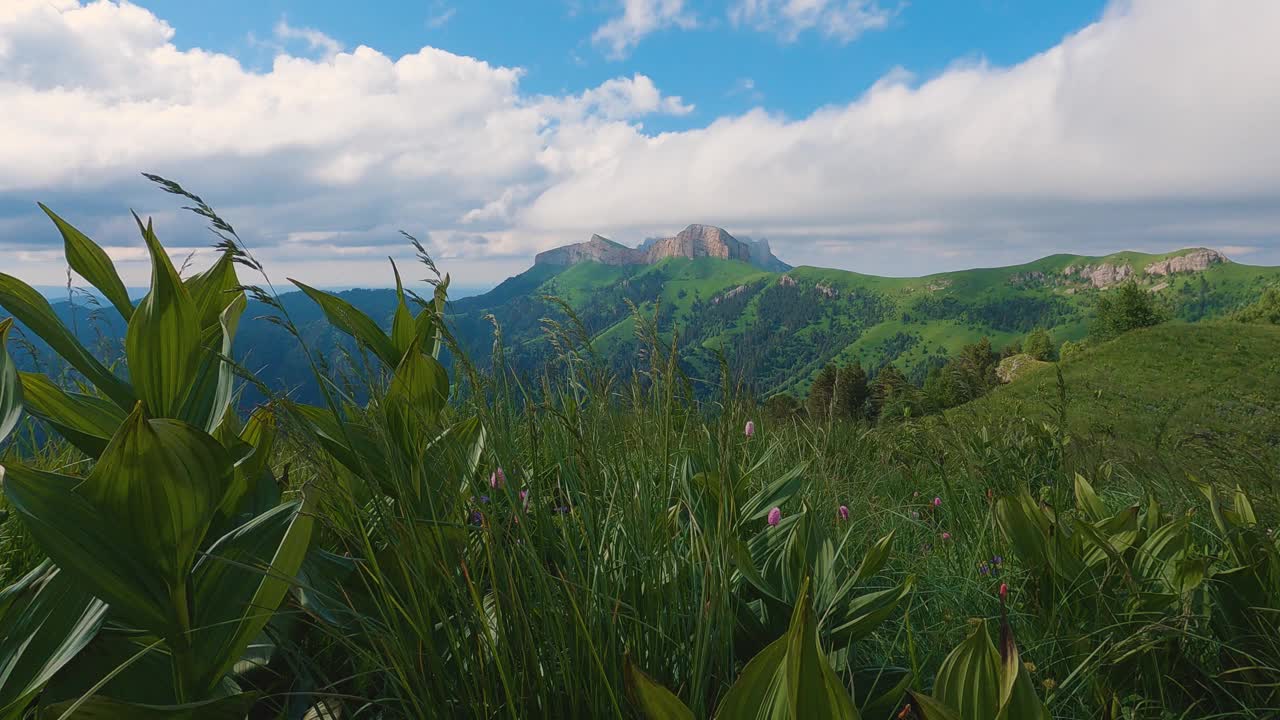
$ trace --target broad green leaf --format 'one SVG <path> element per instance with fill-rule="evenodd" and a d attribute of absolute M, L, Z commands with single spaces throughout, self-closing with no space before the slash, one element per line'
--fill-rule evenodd
<path fill-rule="evenodd" d="M 888 561 L 896 529 L 878 540 L 874 546 L 864 554 L 858 568 L 851 578 L 841 588 L 836 600 L 842 599 L 855 585 L 865 582 L 880 572 Z"/>
<path fill-rule="evenodd" d="M 129 629 L 113 622 L 107 622 L 77 656 L 49 681 L 40 695 L 41 703 L 47 706 L 94 695 L 103 695 L 127 702 L 154 705 L 171 705 L 177 703 L 172 656 L 161 638 Z M 113 609 L 108 614 L 116 620 L 120 619 Z"/>
<path fill-rule="evenodd" d="M 398 404 L 411 411 L 412 418 L 421 418 L 433 421 L 448 400 L 449 380 L 447 373 L 439 361 L 413 348 L 406 352 L 396 369 L 385 400 L 388 405 L 394 407 Z"/>
<path fill-rule="evenodd" d="M 1106 516 L 1106 508 L 1097 495 L 1092 486 L 1081 474 L 1077 473 L 1074 480 L 1074 488 L 1077 504 L 1091 522 L 1101 522 Z"/>
<path fill-rule="evenodd" d="M 439 358 L 442 336 L 438 321 L 438 313 L 432 308 L 425 308 L 418 313 L 414 320 L 415 334 L 421 344 L 421 350 L 435 358 Z"/>
<path fill-rule="evenodd" d="M 65 392 L 44 375 L 32 373 L 19 373 L 27 410 L 32 415 L 46 422 L 73 445 L 87 455 L 94 458 L 99 457 L 128 415 L 109 400 L 90 395 Z"/>
<path fill-rule="evenodd" d="M 63 238 L 66 257 L 69 267 L 101 292 L 106 299 L 112 304 L 127 322 L 135 310 L 124 285 L 110 259 L 100 246 L 64 220 L 42 203 L 37 204 L 47 214 L 57 227 Z"/>
<path fill-rule="evenodd" d="M 1138 549 L 1134 564 L 1138 576 L 1145 581 L 1168 580 L 1172 575 L 1171 565 L 1174 558 L 1186 545 L 1188 538 L 1187 532 L 1190 526 L 1190 516 L 1183 516 L 1156 529 Z"/>
<path fill-rule="evenodd" d="M 60 568 L 91 592 L 111 605 L 112 611 L 141 627 L 154 629 L 167 628 L 170 623 L 170 591 L 163 581 L 132 548 L 119 539 L 128 521 L 101 512 L 74 490 L 84 479 L 12 465 L 5 466 L 3 489 L 6 499 L 23 520 L 38 545 Z"/>
<path fill-rule="evenodd" d="M 7 719 L 21 717 L 23 710 L 50 679 L 93 639 L 105 619 L 107 606 L 50 562 L 46 561 L 0 595 L 0 688 L 0 718 Z"/>
<path fill-rule="evenodd" d="M 1000 657 L 1001 661 L 1000 698 L 1000 710 L 997 720 L 1051 720 L 1050 713 L 1037 696 L 1028 671 L 1021 660 L 1010 625 L 1005 619 L 1001 624 Z"/>
<path fill-rule="evenodd" d="M 393 342 L 373 320 L 349 303 L 337 296 L 308 286 L 296 280 L 289 279 L 320 306 L 330 323 L 339 330 L 351 336 L 374 352 L 388 367 L 395 368 L 401 360 L 403 353 L 398 352 Z"/>
<path fill-rule="evenodd" d="M 65 717 L 71 720 L 243 720 L 259 697 L 258 692 L 249 692 L 204 701 L 172 706 L 162 706 L 134 704 L 98 695 L 79 701 L 59 703 L 46 709 L 45 717 L 55 720 Z"/>
<path fill-rule="evenodd" d="M 303 609 L 331 625 L 344 625 L 352 615 L 352 610 L 344 597 L 348 578 L 357 570 L 355 559 L 338 555 L 313 547 L 307 554 L 302 566 L 299 570 L 297 596 L 299 604 Z"/>
<path fill-rule="evenodd" d="M 23 409 L 23 388 L 19 381 L 15 362 L 9 353 L 7 347 L 7 335 L 12 323 L 11 319 L 0 320 L 0 442 L 3 442 L 17 425 Z"/>
<path fill-rule="evenodd" d="M 807 581 L 801 587 L 797 604 L 788 630 L 785 669 L 788 704 L 792 718 L 857 720 L 858 714 L 847 689 L 831 668 L 819 642 L 816 618 L 813 611 Z"/>
<path fill-rule="evenodd" d="M 187 393 L 179 417 L 184 420 L 211 433 L 220 425 L 232 402 L 235 376 L 232 365 L 222 358 L 232 356 L 232 346 L 240 318 L 247 304 L 246 296 L 242 293 L 234 297 L 217 318 L 215 323 L 203 331 L 201 343 L 202 349 L 194 381 Z"/>
<path fill-rule="evenodd" d="M 151 290 L 138 306 L 128 324 L 125 343 L 130 375 L 137 394 L 153 417 L 179 417 L 183 401 L 193 385 L 199 364 L 202 334 L 197 309 L 188 289 L 181 281 L 170 259 L 149 226 L 144 234 L 152 264 Z"/>
<path fill-rule="evenodd" d="M 938 701 L 949 707 L 957 709 L 960 720 L 993 720 L 999 713 L 1001 682 L 1001 668 L 999 655 L 988 635 L 985 619 L 977 624 L 971 634 L 944 659 L 936 677 L 933 692 Z"/>
<path fill-rule="evenodd" d="M 675 695 L 635 666 L 627 653 L 624 657 L 624 678 L 628 692 L 648 720 L 693 720 L 693 715 L 690 709 Z"/>
<path fill-rule="evenodd" d="M 1241 527 L 1254 527 L 1258 521 L 1252 504 L 1248 496 L 1238 484 L 1233 494 L 1232 507 L 1229 516 L 1234 524 Z"/>
<path fill-rule="evenodd" d="M 308 405 L 295 404 L 290 406 L 308 425 L 313 435 L 329 455 L 357 476 L 383 479 L 389 476 L 382 448 L 366 426 L 336 419 L 331 411 L 326 408 Z"/>
<path fill-rule="evenodd" d="M 422 348 L 423 345 L 416 342 L 419 336 L 416 321 L 407 304 L 400 274 L 393 260 L 391 260 L 396 286 L 397 305 L 393 318 L 391 338 L 397 352 L 402 356 L 412 347 Z"/>
<path fill-rule="evenodd" d="M 855 696 L 859 699 L 859 711 L 862 716 L 868 718 L 889 718 L 896 715 L 896 711 L 900 708 L 914 677 L 910 670 L 903 668 L 894 668 L 874 667 L 854 671 Z"/>
<path fill-rule="evenodd" d="M 131 409 L 136 400 L 133 390 L 128 383 L 118 377 L 91 355 L 58 318 L 47 300 L 30 286 L 14 277 L 0 273 L 0 304 L 19 321 L 48 344 L 50 348 L 98 389 L 125 411 Z"/>
<path fill-rule="evenodd" d="M 914 577 L 908 577 L 905 581 L 895 588 L 860 595 L 850 602 L 842 618 L 833 618 L 833 621 L 842 623 L 830 631 L 831 637 L 840 645 L 858 641 L 870 634 L 894 612 L 899 604 L 910 592 L 914 584 Z"/>
<path fill-rule="evenodd" d="M 270 469 L 270 463 L 276 436 L 276 417 L 271 406 L 262 406 L 254 410 L 245 426 L 229 441 L 223 440 L 224 447 L 236 446 L 250 450 L 235 462 L 231 483 L 218 508 L 211 532 L 218 531 L 220 535 L 279 505 L 279 488 Z"/>
<path fill-rule="evenodd" d="M 773 642 L 749 661 L 743 671 L 724 696 L 716 710 L 715 716 L 716 720 L 768 720 L 772 718 L 788 718 L 788 712 L 785 665 L 789 637 L 784 635 Z"/>
<path fill-rule="evenodd" d="M 295 582 L 310 543 L 315 510 L 305 502 L 288 503 L 243 525 L 217 541 L 201 559 L 193 571 L 194 611 L 192 642 L 195 657 L 200 667 L 195 687 L 211 691 L 239 659 L 249 644 L 265 627 Z"/>
<path fill-rule="evenodd" d="M 792 468 L 758 492 L 745 503 L 742 509 L 742 517 L 746 521 L 758 520 L 767 516 L 771 509 L 782 505 L 799 491 L 804 486 L 802 474 L 807 465 L 800 464 Z"/>
<path fill-rule="evenodd" d="M 737 572 L 762 594 L 779 602 L 783 602 L 778 593 L 755 566 L 746 543 L 736 538 L 729 541 L 733 552 L 731 559 Z"/>
<path fill-rule="evenodd" d="M 185 583 L 201 541 L 230 482 L 231 460 L 226 451 L 212 436 L 178 420 L 147 420 L 140 405 L 124 424 L 77 492 L 119 528 L 114 534 L 118 551 L 139 553 L 141 561 L 174 589 Z"/>
<path fill-rule="evenodd" d="M 909 692 L 911 698 L 914 712 L 919 716 L 920 720 L 961 720 L 961 714 L 933 697 L 914 691 Z"/>
<path fill-rule="evenodd" d="M 224 251 L 215 263 L 207 270 L 191 277 L 184 281 L 196 307 L 200 330 L 205 330 L 217 324 L 221 315 L 236 299 L 245 297 L 237 276 L 231 254 Z"/>

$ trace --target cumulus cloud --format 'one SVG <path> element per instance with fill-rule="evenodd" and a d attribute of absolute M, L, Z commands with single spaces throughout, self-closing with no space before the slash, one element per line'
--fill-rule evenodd
<path fill-rule="evenodd" d="M 925 79 L 895 70 L 862 94 L 796 119 L 759 109 L 683 131 L 651 133 L 642 121 L 654 114 L 689 115 L 695 101 L 668 96 L 646 75 L 623 76 L 565 95 L 535 95 L 521 89 L 523 70 L 429 48 L 394 59 L 364 45 L 316 59 L 281 53 L 267 72 L 251 72 L 230 56 L 172 45 L 173 29 L 154 14 L 129 3 L 7 0 L 0 3 L 0 251 L 32 282 L 55 283 L 62 277 L 58 235 L 33 205 L 42 199 L 125 260 L 128 283 L 146 280 L 128 208 L 155 215 L 158 230 L 180 256 L 211 241 L 201 226 L 137 175 L 143 170 L 174 178 L 205 197 L 238 228 L 268 267 L 319 283 L 386 283 L 386 255 L 411 258 L 396 230 L 418 234 L 463 284 L 492 283 L 525 267 L 534 252 L 600 232 L 626 242 L 672 232 L 689 222 L 712 222 L 741 234 L 769 238 L 784 260 L 902 275 L 1020 261 L 1059 251 L 1165 250 L 1191 244 L 1250 249 L 1249 261 L 1280 263 L 1280 47 L 1271 35 L 1280 24 L 1280 3 L 1265 1 L 1136 0 L 1113 5 L 1099 20 L 1014 67 L 967 61 Z"/>
<path fill-rule="evenodd" d="M 794 42 L 802 33 L 815 29 L 824 36 L 843 43 L 851 42 L 866 32 L 887 28 L 894 12 L 880 6 L 876 0 L 735 0 L 729 11 L 730 22 L 736 26 L 743 25 L 762 31 L 773 32 L 787 42 Z"/>
<path fill-rule="evenodd" d="M 311 50 L 320 51 L 324 57 L 332 57 L 343 49 L 342 43 L 316 29 L 290 26 L 283 17 L 274 27 L 273 31 L 275 36 L 281 40 L 303 40 Z"/>
<path fill-rule="evenodd" d="M 605 47 L 611 59 L 622 59 L 647 35 L 669 27 L 688 29 L 696 26 L 696 18 L 684 8 L 684 0 L 621 0 L 622 13 L 597 29 L 592 38 L 594 43 Z"/>

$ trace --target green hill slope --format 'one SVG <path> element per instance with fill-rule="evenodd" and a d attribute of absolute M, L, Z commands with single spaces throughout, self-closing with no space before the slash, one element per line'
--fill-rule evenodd
<path fill-rule="evenodd" d="M 1187 443 L 1225 447 L 1277 448 L 1280 440 L 1280 326 L 1218 322 L 1191 324 L 1175 322 L 1130 333 L 1060 362 L 1067 398 L 1068 425 L 1073 434 L 1101 445 L 1113 444 L 1157 452 Z M 1058 395 L 1056 372 L 1052 366 L 1038 369 L 976 401 L 947 412 L 948 418 L 1000 426 L 1000 418 L 1021 417 L 1054 419 L 1052 406 Z"/>
<path fill-rule="evenodd" d="M 779 392 L 802 394 L 823 364 L 857 360 L 873 372 L 892 362 L 919 383 L 930 368 L 965 345 L 986 336 L 997 349 L 1018 340 L 1037 326 L 1049 329 L 1055 343 L 1083 338 L 1098 297 L 1121 280 L 1133 279 L 1157 295 L 1175 319 L 1192 322 L 1222 317 L 1257 299 L 1266 288 L 1280 283 L 1280 269 L 1222 262 L 1213 252 L 1195 248 L 1162 254 L 1124 252 L 1102 257 L 1055 255 L 1022 265 L 948 272 L 917 278 L 890 278 L 816 267 L 798 267 L 783 273 L 766 272 L 740 261 L 670 258 L 655 265 L 617 266 L 583 263 L 552 273 L 540 265 L 500 286 L 502 291 L 470 298 L 454 308 L 459 338 L 482 363 L 491 348 L 492 327 L 482 316 L 491 312 L 500 323 L 507 347 L 519 349 L 513 365 L 530 370 L 538 368 L 549 354 L 539 321 L 546 317 L 562 319 L 561 312 L 543 296 L 562 297 L 585 324 L 597 352 L 618 369 L 629 368 L 635 356 L 634 326 L 626 301 L 633 303 L 647 316 L 656 315 L 665 331 L 679 331 L 684 369 L 695 378 L 714 378 L 717 366 L 716 353 L 722 348 L 734 368 L 763 395 Z M 1213 258 L 1193 268 L 1194 259 Z M 1172 259 L 1175 267 L 1158 270 Z"/>

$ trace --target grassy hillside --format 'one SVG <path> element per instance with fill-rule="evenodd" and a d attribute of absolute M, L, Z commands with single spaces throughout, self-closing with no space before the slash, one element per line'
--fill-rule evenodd
<path fill-rule="evenodd" d="M 1066 391 L 1068 425 L 1074 434 L 1100 445 L 1112 444 L 1153 451 L 1185 446 L 1276 448 L 1280 442 L 1280 326 L 1206 321 L 1200 324 L 1172 323 L 1129 333 L 1060 363 Z M 1038 369 L 981 399 L 947 413 L 952 418 L 970 417 L 996 425 L 1011 417 L 1053 420 L 1058 389 L 1054 367 Z"/>
<path fill-rule="evenodd" d="M 1275 327 L 1181 323 L 1129 335 L 1064 364 L 1070 422 L 1110 421 L 1111 429 L 1068 437 L 1039 420 L 1056 388 L 1041 371 L 952 417 L 980 421 L 981 428 L 934 415 L 876 426 L 769 414 L 730 385 L 702 399 L 671 374 L 605 376 L 581 362 L 553 364 L 534 403 L 505 373 L 445 373 L 433 337 L 443 309 L 395 310 L 401 332 L 382 333 L 388 307 L 378 295 L 315 296 L 336 324 L 312 320 L 294 294 L 265 305 L 303 324 L 286 328 L 294 340 L 314 347 L 316 385 L 336 390 L 321 404 L 298 403 L 291 386 L 269 387 L 272 403 L 239 413 L 230 357 L 283 354 L 284 343 L 225 349 L 257 334 L 229 329 L 246 298 L 229 252 L 212 274 L 175 284 L 168 256 L 151 236 L 158 289 L 139 307 L 111 307 L 135 329 L 126 355 L 98 364 L 15 278 L 0 278 L 0 305 L 30 322 L 85 378 L 18 374 L 6 340 L 13 326 L 0 318 L 0 629 L 0 718 L 27 717 L 519 717 L 1092 718 L 1273 718 L 1280 694 L 1280 555 L 1274 486 L 1252 482 L 1259 468 L 1274 474 Z M 734 339 L 737 360 L 772 381 L 853 344 L 893 347 L 908 324 L 942 342 L 985 316 L 1000 323 L 1034 300 L 999 306 L 1000 312 L 914 320 L 898 294 L 913 282 L 875 278 L 878 288 L 751 272 L 736 265 L 697 260 L 637 269 L 579 266 L 536 283 L 573 299 L 575 319 L 626 346 L 615 304 L 628 300 L 661 310 L 693 340 Z M 1199 489 L 1163 448 L 1191 432 L 1232 441 Z M 333 332 L 360 339 L 365 374 L 342 373 Z M 537 294 L 510 294 L 503 314 L 535 322 L 546 309 Z M 169 362 L 176 346 L 222 329 L 223 343 L 192 344 L 193 362 Z M 957 301 L 977 309 L 986 282 Z M 370 317 L 343 303 L 344 297 L 375 309 Z M 711 349 L 692 344 L 691 365 Z"/>
<path fill-rule="evenodd" d="M 890 278 L 816 267 L 799 267 L 784 273 L 763 272 L 744 263 L 710 259 L 670 259 L 653 266 L 620 267 L 583 263 L 538 282 L 547 269 L 537 267 L 504 283 L 501 291 L 468 299 L 454 310 L 460 336 L 472 354 L 484 362 L 493 328 L 481 316 L 491 312 L 500 324 L 509 347 L 520 347 L 519 365 L 534 370 L 544 359 L 541 318 L 561 318 L 559 310 L 541 297 L 551 295 L 564 299 L 584 323 L 595 349 L 617 369 L 627 368 L 635 354 L 634 324 L 625 302 L 633 302 L 649 318 L 655 315 L 664 329 L 679 331 L 685 370 L 694 378 L 711 378 L 718 367 L 716 355 L 722 348 L 732 365 L 762 394 L 781 392 L 803 394 L 819 369 L 827 363 L 859 361 L 873 372 L 892 362 L 918 383 L 932 367 L 967 344 L 988 336 L 996 349 L 1017 341 L 1037 326 L 1049 329 L 1055 344 L 1084 337 L 1098 297 L 1110 289 L 1096 287 L 1078 272 L 1081 267 L 1128 266 L 1137 281 L 1158 296 L 1173 318 L 1191 322 L 1222 317 L 1255 300 L 1266 288 L 1280 283 L 1280 269 L 1227 262 L 1169 276 L 1145 275 L 1145 267 L 1195 249 L 1162 254 L 1124 252 L 1102 257 L 1055 255 L 1021 265 L 950 272 L 915 278 Z M 533 287 L 522 295 L 509 292 L 511 286 Z"/>

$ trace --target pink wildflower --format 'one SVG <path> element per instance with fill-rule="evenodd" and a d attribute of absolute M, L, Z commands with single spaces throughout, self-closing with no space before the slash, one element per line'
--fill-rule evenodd
<path fill-rule="evenodd" d="M 501 467 L 498 467 L 495 472 L 491 474 L 490 484 L 492 488 L 501 488 L 505 483 L 505 475 Z"/>
<path fill-rule="evenodd" d="M 941 536 L 942 540 L 947 541 L 951 540 L 951 534 L 950 532 L 946 532 L 944 531 Z"/>
<path fill-rule="evenodd" d="M 847 521 L 849 516 L 849 511 L 846 505 L 840 505 L 838 509 L 838 515 L 841 520 Z"/>
<path fill-rule="evenodd" d="M 755 426 L 753 421 L 747 421 L 744 431 L 746 437 L 749 438 L 753 436 L 755 432 Z"/>
<path fill-rule="evenodd" d="M 776 526 L 780 523 L 782 515 L 781 511 L 779 507 L 773 507 L 768 514 L 768 523 L 770 527 Z"/>
<path fill-rule="evenodd" d="M 942 504 L 942 499 L 939 497 L 935 496 L 933 500 L 933 506 L 936 507 L 940 507 Z"/>

